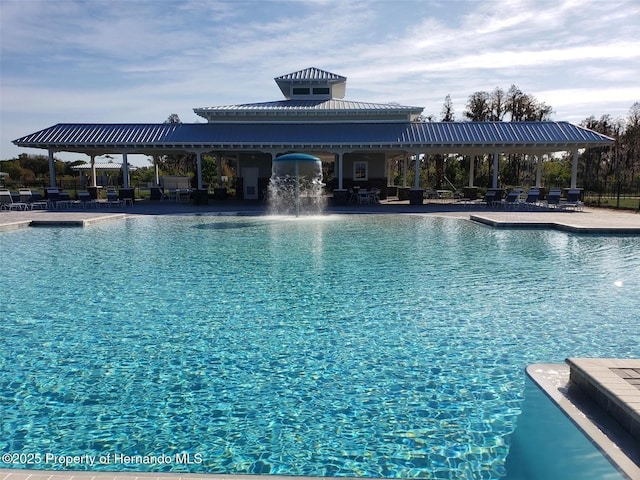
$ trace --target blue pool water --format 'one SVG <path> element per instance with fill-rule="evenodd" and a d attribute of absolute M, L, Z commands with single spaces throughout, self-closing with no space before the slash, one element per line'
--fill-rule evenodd
<path fill-rule="evenodd" d="M 406 215 L 332 216 L 313 218 L 197 216 L 142 217 L 80 229 L 36 228 L 0 234 L 3 281 L 0 308 L 0 453 L 41 454 L 42 458 L 3 457 L 0 467 L 89 469 L 84 460 L 66 462 L 45 454 L 95 456 L 94 470 L 187 471 L 191 472 L 441 478 L 508 478 L 507 459 L 523 401 L 526 365 L 538 362 L 563 362 L 566 357 L 640 357 L 640 243 L 636 237 L 576 235 L 546 230 L 497 230 L 456 219 Z"/>

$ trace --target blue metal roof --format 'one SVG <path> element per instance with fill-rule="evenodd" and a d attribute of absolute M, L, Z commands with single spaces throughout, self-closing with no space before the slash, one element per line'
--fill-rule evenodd
<path fill-rule="evenodd" d="M 565 122 L 393 122 L 385 123 L 355 122 L 311 123 L 259 123 L 230 122 L 196 124 L 174 123 L 152 124 L 59 124 L 12 141 L 17 146 L 89 153 L 116 151 L 152 154 L 163 151 L 201 149 L 236 151 L 274 148 L 292 150 L 314 149 L 399 150 L 426 151 L 436 149 L 454 152 L 490 150 L 529 151 L 533 150 L 554 151 L 609 145 L 613 143 L 612 139 L 591 130 Z"/>

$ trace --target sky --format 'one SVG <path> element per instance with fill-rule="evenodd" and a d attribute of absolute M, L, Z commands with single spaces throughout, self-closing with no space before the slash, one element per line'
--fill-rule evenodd
<path fill-rule="evenodd" d="M 162 123 L 174 112 L 185 123 L 206 122 L 192 108 L 283 100 L 274 78 L 312 66 L 347 77 L 346 100 L 380 103 L 396 103 L 424 108 L 423 114 L 439 120 L 446 95 L 451 95 L 456 120 L 462 120 L 468 97 L 478 91 L 508 90 L 512 84 L 553 108 L 552 120 L 579 123 L 589 117 L 626 118 L 634 102 L 640 102 L 640 0 L 103 0 L 0 0 L 0 161 L 17 157 L 21 153 L 47 155 L 46 150 L 18 148 L 11 141 L 59 123 Z M 87 156 L 58 152 L 55 157 L 66 161 L 87 160 Z M 143 156 L 130 162 L 140 165 L 151 165 Z"/>

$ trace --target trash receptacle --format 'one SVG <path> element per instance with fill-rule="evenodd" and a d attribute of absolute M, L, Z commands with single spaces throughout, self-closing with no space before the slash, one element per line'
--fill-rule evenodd
<path fill-rule="evenodd" d="M 227 198 L 227 191 L 226 187 L 215 187 L 214 190 L 214 199 L 219 200 L 223 200 Z"/>
<path fill-rule="evenodd" d="M 161 187 L 151 187 L 150 190 L 150 199 L 153 200 L 161 200 L 163 195 L 163 191 Z"/>
<path fill-rule="evenodd" d="M 463 190 L 463 197 L 470 200 L 476 200 L 478 197 L 478 187 L 464 187 Z"/>
<path fill-rule="evenodd" d="M 199 205 L 207 205 L 208 203 L 208 190 L 204 189 L 200 189 L 202 190 L 194 190 L 193 193 L 194 204 Z"/>

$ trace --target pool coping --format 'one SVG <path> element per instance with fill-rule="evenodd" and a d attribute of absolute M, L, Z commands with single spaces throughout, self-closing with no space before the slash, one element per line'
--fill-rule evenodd
<path fill-rule="evenodd" d="M 341 207 L 329 207 L 324 211 L 327 215 L 396 214 L 400 215 L 407 214 L 458 218 L 499 229 L 549 229 L 581 234 L 607 234 L 640 235 L 640 214 L 599 209 L 587 209 L 578 212 L 570 211 L 523 211 L 486 209 L 471 211 L 463 205 L 422 205 L 418 206 L 387 203 L 369 208 Z M 267 206 L 260 204 L 230 204 L 222 206 L 206 206 L 178 204 L 152 204 L 142 201 L 132 206 L 102 210 L 41 210 L 0 212 L 0 232 L 20 229 L 31 226 L 36 227 L 58 227 L 63 226 L 84 227 L 108 221 L 148 215 L 155 216 L 197 215 L 228 216 L 269 215 Z"/>
<path fill-rule="evenodd" d="M 76 212 L 52 212 L 38 211 L 33 212 L 29 215 L 25 215 L 12 221 L 0 221 L 0 232 L 15 230 L 30 227 L 83 227 L 111 221 L 120 220 L 126 218 L 128 214 L 124 213 L 98 213 Z"/>
<path fill-rule="evenodd" d="M 592 398 L 582 392 L 570 387 L 571 365 L 577 359 L 567 359 L 567 363 L 563 364 L 541 363 L 531 365 L 526 368 L 526 372 L 529 377 L 583 433 L 621 473 L 630 479 L 640 479 L 640 451 L 637 447 L 637 440 L 626 430 Z M 626 359 L 598 359 L 604 364 L 615 366 L 620 364 Z M 640 399 L 640 390 L 636 398 Z"/>
<path fill-rule="evenodd" d="M 610 224 L 595 224 L 584 217 L 561 217 L 543 218 L 539 215 L 536 216 L 532 215 L 528 218 L 508 214 L 502 214 L 488 213 L 479 215 L 470 215 L 470 220 L 496 228 L 512 229 L 516 228 L 539 229 L 552 229 L 571 233 L 590 234 L 614 234 L 635 235 L 640 234 L 640 225 L 636 226 L 632 225 L 620 225 L 613 222 Z M 576 222 L 577 218 L 584 222 Z"/>

